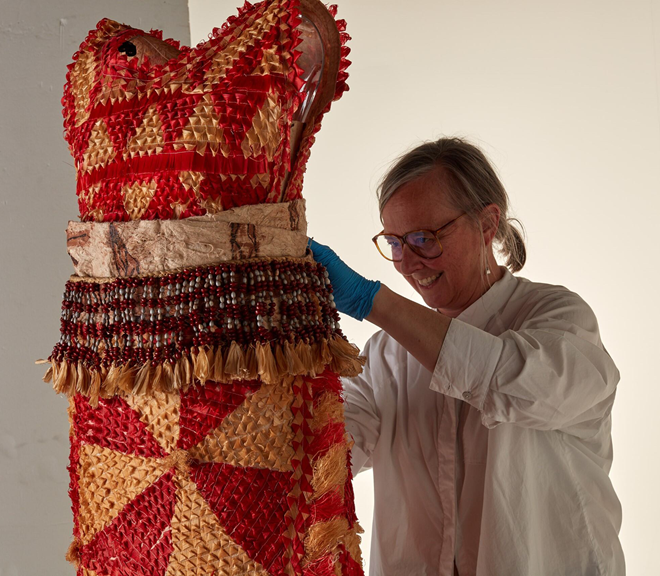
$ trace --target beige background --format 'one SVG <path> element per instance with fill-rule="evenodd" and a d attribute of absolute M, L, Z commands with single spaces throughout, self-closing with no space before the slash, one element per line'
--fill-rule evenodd
<path fill-rule="evenodd" d="M 369 240 L 379 229 L 374 189 L 387 164 L 410 145 L 445 134 L 467 136 L 484 147 L 498 167 L 517 214 L 527 227 L 529 259 L 522 276 L 565 285 L 582 295 L 597 312 L 605 344 L 621 369 L 622 379 L 614 413 L 615 458 L 612 477 L 625 509 L 622 539 L 630 575 L 660 574 L 658 464 L 660 384 L 657 370 L 660 272 L 655 223 L 660 213 L 660 121 L 659 110 L 660 0 L 557 0 L 553 2 L 424 0 L 343 0 L 339 15 L 347 19 L 352 40 L 350 90 L 327 117 L 311 156 L 305 186 L 311 235 L 333 246 L 346 261 L 368 277 L 378 278 L 411 298 L 415 295 L 374 250 Z M 77 217 L 74 170 L 62 135 L 61 97 L 67 63 L 89 29 L 104 15 L 143 28 L 163 28 L 166 35 L 188 42 L 188 7 L 185 0 L 30 0 L 0 0 L 0 75 L 0 223 L 1 259 L 0 350 L 3 374 L 0 390 L 0 576 L 74 574 L 62 557 L 72 534 L 68 494 L 66 402 L 39 380 L 43 369 L 32 365 L 33 358 L 46 356 L 58 337 L 60 298 L 70 270 L 63 233 L 68 219 Z M 190 0 L 192 39 L 196 42 L 235 11 L 234 0 Z M 356 483 L 360 519 L 367 529 L 370 524 L 371 478 L 361 474 Z M 371 325 L 346 319 L 343 329 L 360 346 L 374 330 Z"/>

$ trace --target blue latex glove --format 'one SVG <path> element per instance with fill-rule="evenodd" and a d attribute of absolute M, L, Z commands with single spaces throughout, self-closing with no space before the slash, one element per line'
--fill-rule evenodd
<path fill-rule="evenodd" d="M 308 245 L 311 249 L 315 260 L 324 266 L 328 272 L 333 289 L 333 295 L 336 306 L 339 311 L 361 321 L 371 312 L 374 298 L 381 285 L 379 281 L 368 280 L 347 266 L 331 248 L 309 239 Z"/>

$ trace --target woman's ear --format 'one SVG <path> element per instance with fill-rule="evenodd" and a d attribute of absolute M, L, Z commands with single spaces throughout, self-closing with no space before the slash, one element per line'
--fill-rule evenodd
<path fill-rule="evenodd" d="M 501 213 L 500 208 L 494 204 L 489 204 L 483 208 L 480 217 L 484 241 L 486 246 L 490 245 L 495 237 L 498 229 Z"/>

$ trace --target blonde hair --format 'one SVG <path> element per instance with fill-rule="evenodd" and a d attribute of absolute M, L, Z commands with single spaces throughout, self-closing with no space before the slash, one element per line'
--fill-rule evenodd
<path fill-rule="evenodd" d="M 498 250 L 506 257 L 506 266 L 513 272 L 517 272 L 523 268 L 526 260 L 526 250 L 523 234 L 524 229 L 519 220 L 509 217 L 509 200 L 508 195 L 493 167 L 480 149 L 461 138 L 441 138 L 434 142 L 425 142 L 399 157 L 385 175 L 378 187 L 379 208 L 381 216 L 385 205 L 401 186 L 439 169 L 439 176 L 443 177 L 448 185 L 445 189 L 452 204 L 458 209 L 463 211 L 474 221 L 478 223 L 480 214 L 484 207 L 494 203 L 500 209 L 501 215 L 497 231 L 494 239 L 498 246 Z"/>

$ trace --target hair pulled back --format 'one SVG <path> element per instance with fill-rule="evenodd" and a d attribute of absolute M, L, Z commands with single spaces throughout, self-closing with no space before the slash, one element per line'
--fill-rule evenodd
<path fill-rule="evenodd" d="M 401 186 L 439 169 L 439 177 L 447 183 L 446 190 L 450 202 L 458 209 L 464 211 L 474 222 L 479 223 L 479 217 L 483 208 L 491 204 L 499 207 L 501 215 L 497 231 L 494 239 L 498 249 L 506 258 L 506 266 L 513 272 L 517 272 L 523 268 L 526 260 L 526 250 L 520 221 L 509 217 L 509 200 L 508 195 L 494 169 L 482 151 L 477 147 L 463 139 L 453 137 L 424 143 L 404 154 L 397 160 L 385 175 L 378 187 L 379 208 L 381 216 L 385 205 Z"/>

